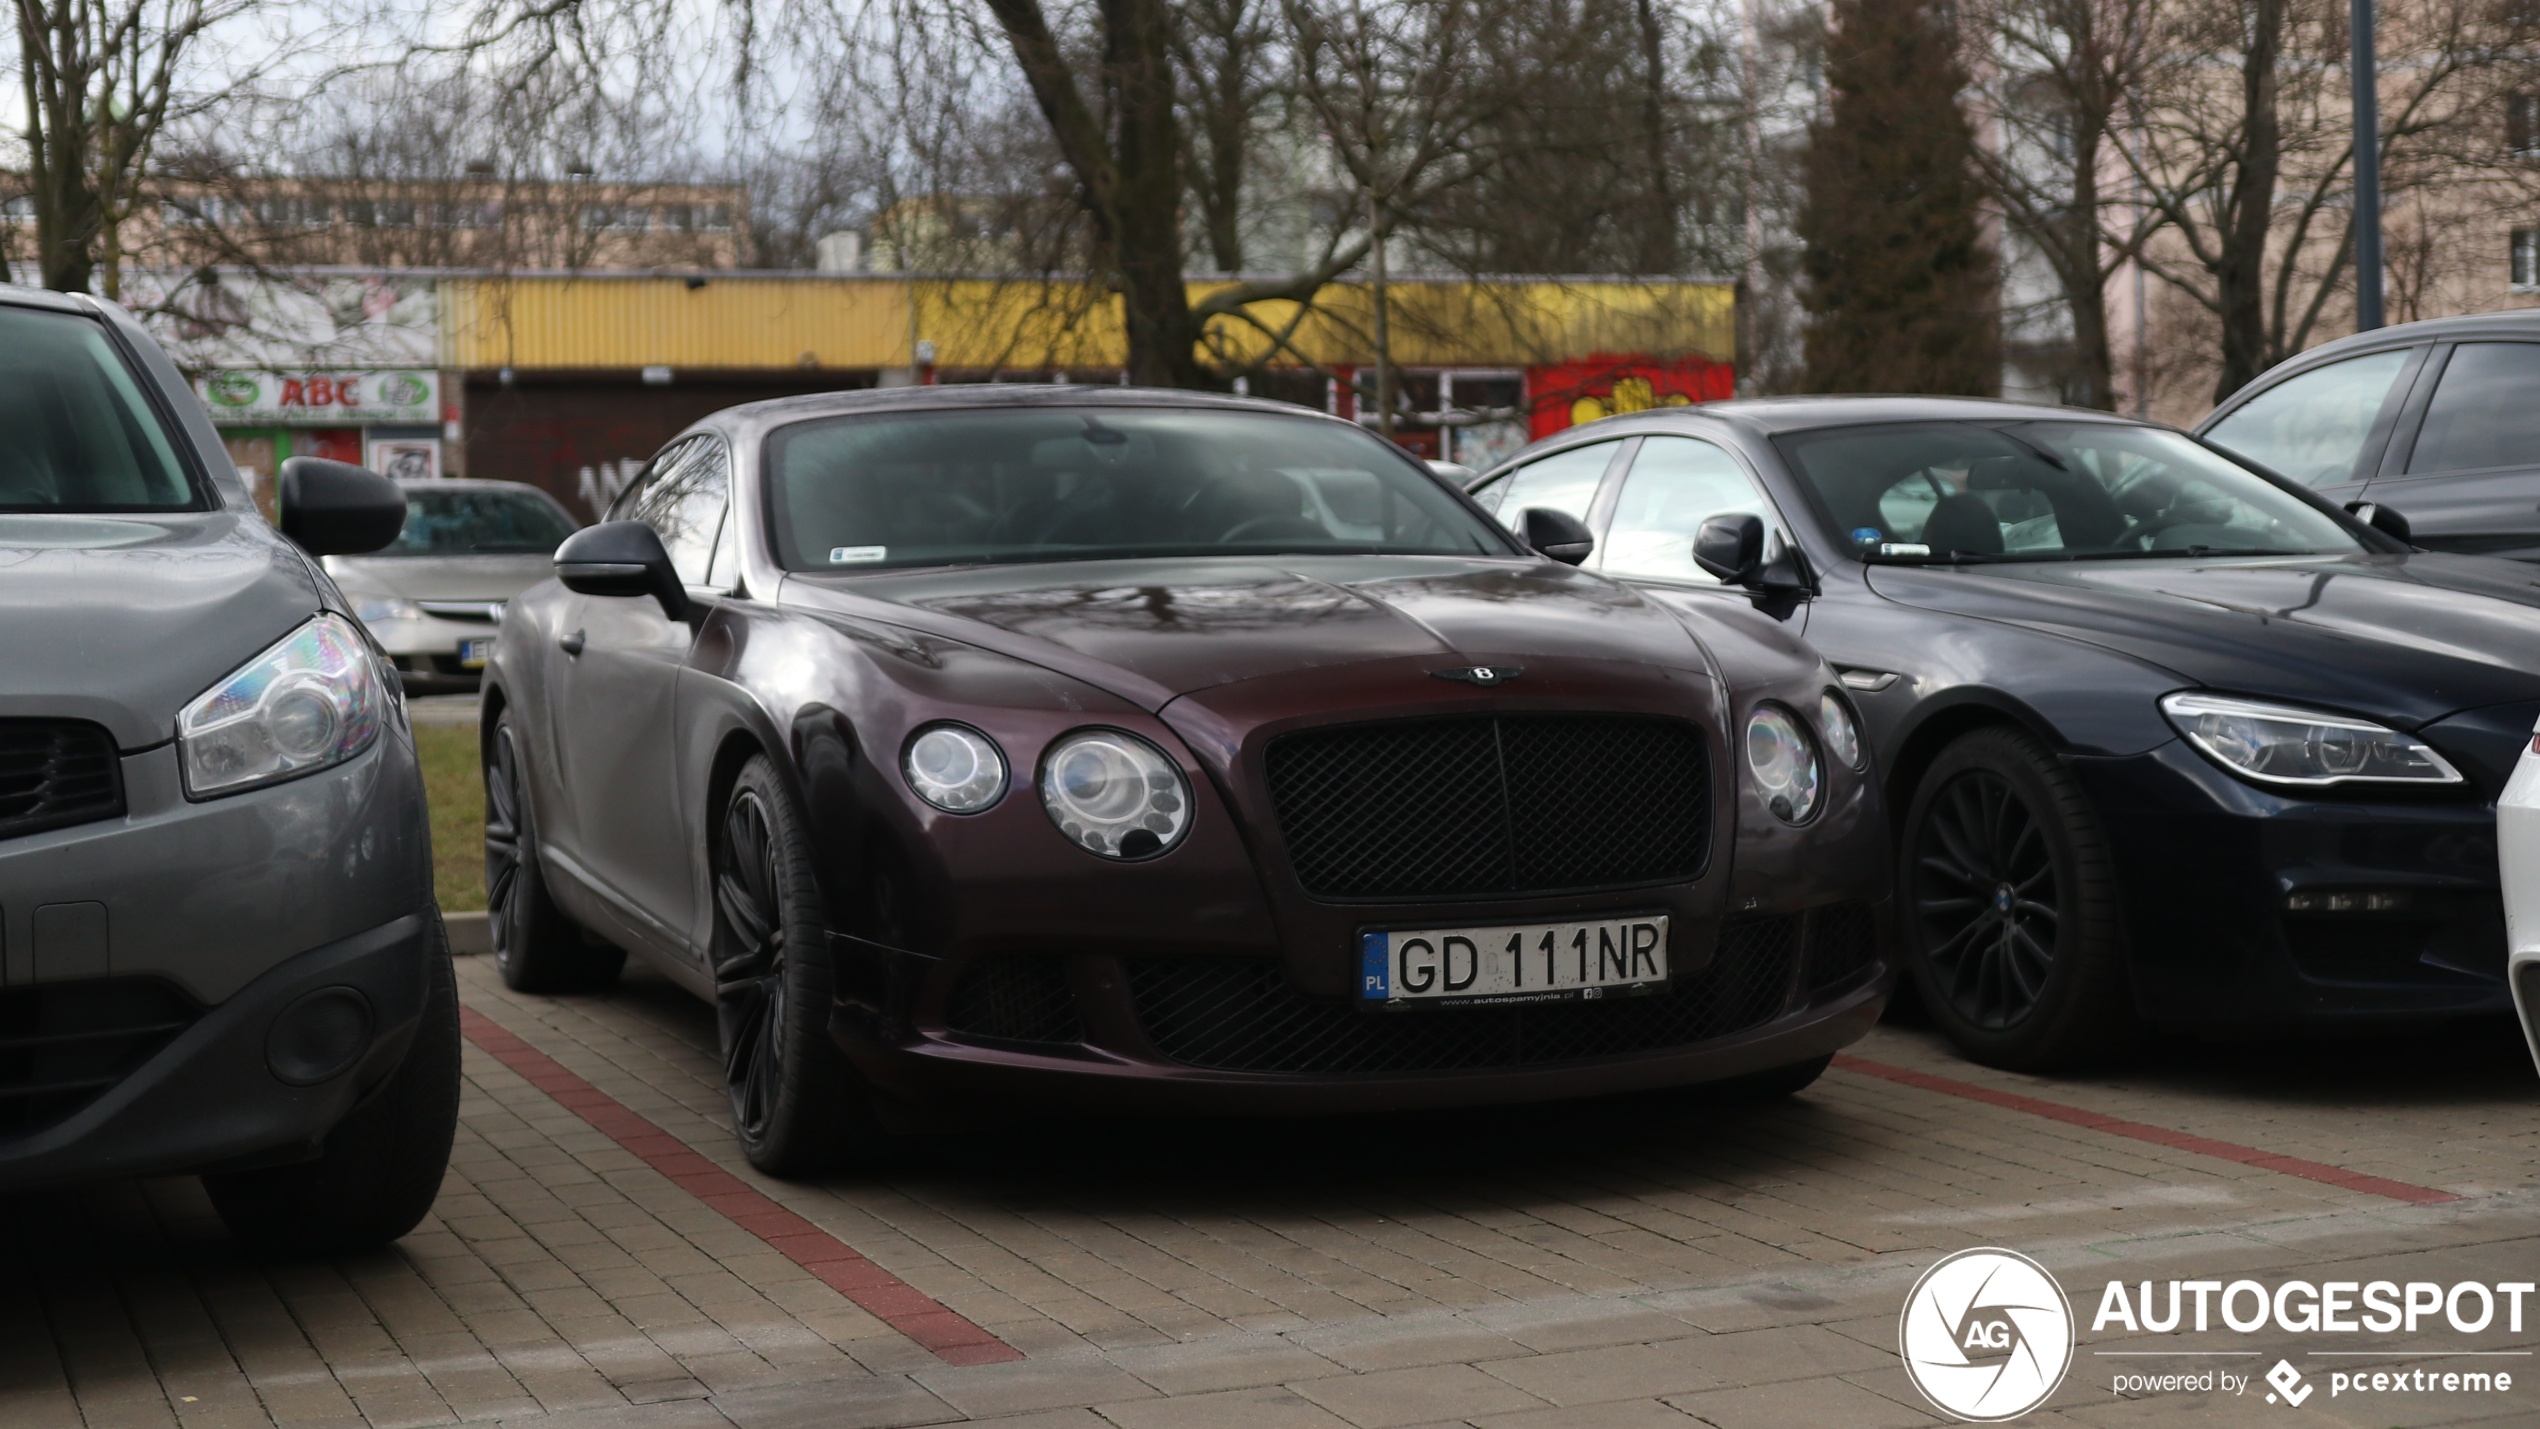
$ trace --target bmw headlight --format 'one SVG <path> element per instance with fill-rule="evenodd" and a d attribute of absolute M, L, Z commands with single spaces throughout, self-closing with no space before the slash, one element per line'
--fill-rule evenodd
<path fill-rule="evenodd" d="M 1007 766 L 1000 748 L 986 734 L 957 724 L 937 724 L 919 730 L 909 742 L 903 756 L 903 772 L 912 790 L 928 803 L 951 813 L 975 813 L 990 807 L 1001 797 L 1007 785 Z"/>
<path fill-rule="evenodd" d="M 1865 750 L 1857 725 L 1846 703 L 1829 689 L 1821 694 L 1819 704 L 1819 725 L 1828 750 L 1846 767 L 1860 771 L 1865 765 Z"/>
<path fill-rule="evenodd" d="M 2193 692 L 2179 692 L 2163 697 L 2159 705 L 2176 728 L 2201 752 L 2234 774 L 2270 785 L 2319 786 L 2350 782 L 2455 784 L 2463 778 L 2440 754 L 2420 740 L 2371 721 L 2301 708 Z"/>
<path fill-rule="evenodd" d="M 410 600 L 390 597 L 362 598 L 355 603 L 355 613 L 366 624 L 376 624 L 384 621 L 401 620 L 418 620 L 424 618 L 424 613 L 419 605 Z"/>
<path fill-rule="evenodd" d="M 331 612 L 312 619 L 187 705 L 177 717 L 177 737 L 188 796 L 202 798 L 274 783 L 341 763 L 365 751 L 377 737 L 386 700 L 376 665 L 358 628 Z"/>
<path fill-rule="evenodd" d="M 1745 740 L 1747 762 L 1767 805 L 1776 816 L 1791 824 L 1803 823 L 1815 813 L 1822 791 L 1822 767 L 1816 748 L 1795 715 L 1780 706 L 1768 705 L 1758 707 L 1747 722 Z"/>
<path fill-rule="evenodd" d="M 1177 844 L 1190 825 L 1190 792 L 1172 761 L 1148 742 L 1117 730 L 1098 729 L 1075 732 L 1058 741 L 1044 757 L 1039 785 L 1044 808 L 1066 837 L 1097 854 L 1116 859 L 1141 859 L 1159 854 Z"/>

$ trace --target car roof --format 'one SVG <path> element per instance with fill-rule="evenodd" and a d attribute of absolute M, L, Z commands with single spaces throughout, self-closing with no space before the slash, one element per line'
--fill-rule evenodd
<path fill-rule="evenodd" d="M 2282 365 L 2309 364 L 2334 355 L 2388 346 L 2443 340 L 2511 338 L 2540 339 L 2540 307 L 2536 307 L 2422 320 L 2380 328 L 2339 338 L 2306 351 Z"/>
<path fill-rule="evenodd" d="M 716 415 L 733 423 L 764 428 L 809 418 L 896 412 L 941 411 L 990 408 L 1075 407 L 1158 407 L 1250 411 L 1317 418 L 1354 425 L 1311 408 L 1273 400 L 1190 390 L 1115 385 L 1043 383 L 983 383 L 871 388 L 785 397 L 740 404 Z"/>
<path fill-rule="evenodd" d="M 2133 418 L 2100 410 L 2029 402 L 1963 397 L 1883 395 L 1829 395 L 1736 399 L 1683 407 L 1661 408 L 1604 419 L 1594 424 L 1597 429 L 1623 432 L 1688 416 L 1728 421 L 1767 435 L 1820 428 L 1918 421 L 1958 421 L 2085 420 L 2147 426 Z"/>
<path fill-rule="evenodd" d="M 49 290 L 15 284 L 0 280 L 0 304 L 38 308 L 58 312 L 91 313 L 79 298 Z"/>

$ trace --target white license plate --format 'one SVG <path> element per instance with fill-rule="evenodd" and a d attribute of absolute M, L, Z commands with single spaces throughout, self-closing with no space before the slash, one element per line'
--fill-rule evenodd
<path fill-rule="evenodd" d="M 459 644 L 458 658 L 462 669 L 482 669 L 494 651 L 496 642 L 493 637 L 462 640 Z"/>
<path fill-rule="evenodd" d="M 1565 923 L 1446 929 L 1367 931 L 1362 934 L 1362 1001 L 1370 1003 L 1444 1005 L 1484 1001 L 1564 1001 L 1658 991 L 1669 979 L 1666 915 L 1650 915 Z"/>

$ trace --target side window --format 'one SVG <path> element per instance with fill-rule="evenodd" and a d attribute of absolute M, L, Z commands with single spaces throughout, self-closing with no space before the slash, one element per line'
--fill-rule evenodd
<path fill-rule="evenodd" d="M 2430 403 L 2406 469 L 2412 475 L 2540 464 L 2540 343 L 2463 343 L 2453 351 Z"/>
<path fill-rule="evenodd" d="M 1728 453 L 1708 441 L 1676 436 L 1651 436 L 1643 442 L 1626 477 L 1603 548 L 1602 570 L 1609 574 L 1715 582 L 1692 561 L 1692 541 L 1703 522 L 1717 515 L 1751 513 L 1763 518 L 1768 533 L 1767 550 L 1773 549 L 1781 536 L 1778 518 L 1747 472 Z"/>
<path fill-rule="evenodd" d="M 1485 494 L 1478 498 L 1512 531 L 1526 509 L 1538 507 L 1557 509 L 1584 521 L 1602 478 L 1618 448 L 1619 441 L 1607 441 L 1564 450 L 1527 465 L 1494 483 L 1491 489 L 1501 493 L 1496 502 Z"/>
<path fill-rule="evenodd" d="M 2252 399 L 2206 433 L 2208 440 L 2286 477 L 2317 488 L 2363 479 L 2356 469 L 2365 440 L 2411 353 L 2403 349 L 2348 359 L 2294 377 Z"/>
<path fill-rule="evenodd" d="M 1471 490 L 1469 494 L 1485 511 L 1495 514 L 1510 485 L 1510 478 L 1504 476 L 1495 479 L 1484 485 Z"/>
<path fill-rule="evenodd" d="M 658 452 L 645 466 L 612 500 L 599 517 L 602 522 L 633 519 L 635 510 L 656 478 L 678 463 L 695 438 L 671 444 Z"/>
<path fill-rule="evenodd" d="M 655 528 L 683 582 L 694 585 L 707 585 L 713 556 L 725 513 L 729 466 L 723 443 L 710 437 L 694 442 L 666 467 L 657 466 L 629 515 Z"/>

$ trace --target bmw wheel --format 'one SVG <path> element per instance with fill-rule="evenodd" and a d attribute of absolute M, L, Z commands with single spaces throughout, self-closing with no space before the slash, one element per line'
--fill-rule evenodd
<path fill-rule="evenodd" d="M 1998 726 L 1970 733 L 1944 749 L 1920 782 L 1906 817 L 1899 881 L 1905 907 L 1905 955 L 1923 1002 L 1936 1023 L 1972 1059 L 2004 1068 L 2039 1070 L 2085 1064 L 2125 1048 L 2138 1030 L 2125 975 L 2113 864 L 2085 795 L 2047 748 L 2024 732 Z"/>
<path fill-rule="evenodd" d="M 498 716 L 486 765 L 485 846 L 489 936 L 497 969 L 507 986 L 520 991 L 542 993 L 594 990 L 607 987 L 623 968 L 624 952 L 592 940 L 555 905 L 545 886 L 537 852 L 525 761 L 507 711 Z"/>
<path fill-rule="evenodd" d="M 805 837 L 771 764 L 761 755 L 744 766 L 726 800 L 711 849 L 715 919 L 713 953 L 721 1049 L 735 1132 L 751 1165 L 771 1175 L 797 1176 L 877 1154 L 891 1140 L 876 1124 L 861 1077 L 827 1034 L 833 992 L 824 917 Z"/>

